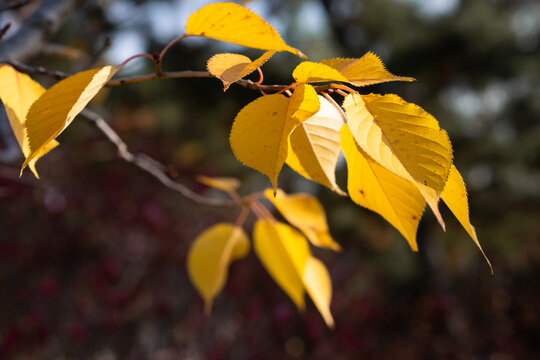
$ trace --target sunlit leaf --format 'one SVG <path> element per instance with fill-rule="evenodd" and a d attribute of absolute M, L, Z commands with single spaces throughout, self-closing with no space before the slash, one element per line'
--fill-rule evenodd
<path fill-rule="evenodd" d="M 223 288 L 226 282 L 229 266 L 232 261 L 245 257 L 250 250 L 249 240 L 242 228 L 228 223 L 221 223 L 208 228 L 195 239 L 193 244 L 189 251 L 187 258 L 187 265 L 189 277 L 196 288 L 203 298 L 205 303 L 205 313 L 209 313 L 214 299 Z"/>
<path fill-rule="evenodd" d="M 4 105 L 9 122 L 18 143 L 25 157 L 30 153 L 30 149 L 28 139 L 25 135 L 25 126 L 26 116 L 30 107 L 46 90 L 38 83 L 31 79 L 28 75 L 20 73 L 8 65 L 0 65 L 0 98 Z M 37 157 L 28 164 L 35 176 L 39 178 L 35 165 L 37 158 L 43 156 L 44 154 L 58 145 L 57 140 L 52 140 L 43 148 Z"/>
<path fill-rule="evenodd" d="M 327 187 L 341 195 L 346 195 L 336 183 L 335 176 L 335 171 L 341 150 L 339 131 L 343 124 L 344 119 L 338 110 L 327 100 L 323 96 L 319 96 L 320 108 L 317 113 L 297 126 L 290 136 L 286 163 L 293 169 L 300 174 L 309 179 Z"/>
<path fill-rule="evenodd" d="M 334 320 L 330 311 L 330 306 L 332 295 L 332 285 L 330 276 L 324 264 L 319 260 L 313 257 L 309 257 L 306 262 L 304 272 L 303 279 L 306 290 L 329 328 L 334 328 Z"/>
<path fill-rule="evenodd" d="M 303 58 L 306 57 L 299 50 L 288 46 L 274 28 L 258 15 L 243 6 L 229 2 L 223 2 L 206 5 L 191 15 L 188 19 L 186 26 L 186 34 L 211 38 L 253 48 L 268 50 L 283 51 L 287 51 L 295 54 Z"/>
<path fill-rule="evenodd" d="M 231 147 L 237 159 L 242 163 L 268 176 L 275 190 L 277 186 L 277 178 L 287 156 L 288 138 L 295 127 L 318 111 L 320 105 L 315 90 L 309 85 L 301 84 L 295 88 L 293 95 L 290 99 L 280 94 L 275 94 L 261 97 L 246 105 L 237 115 L 234 121 L 230 136 Z"/>
<path fill-rule="evenodd" d="M 114 68 L 111 66 L 106 66 L 101 68 L 81 72 L 67 78 L 59 82 L 45 92 L 33 103 L 28 112 L 26 122 L 26 131 L 28 138 L 30 151 L 21 169 L 21 173 L 30 161 L 38 158 L 45 147 L 68 126 L 105 84 L 111 75 Z"/>
<path fill-rule="evenodd" d="M 294 69 L 293 73 L 293 77 L 297 82 L 304 83 L 320 82 L 331 81 L 339 81 L 348 82 L 347 78 L 331 67 L 320 63 L 306 61 L 301 63 Z"/>
<path fill-rule="evenodd" d="M 394 81 L 415 81 L 415 78 L 397 76 L 393 75 L 386 70 L 384 65 L 380 59 L 374 54 L 369 52 L 360 58 L 335 58 L 322 61 L 321 63 L 326 65 L 336 70 L 348 80 L 345 81 L 357 86 L 363 86 L 385 82 Z"/>
<path fill-rule="evenodd" d="M 201 176 L 197 176 L 197 181 L 210 187 L 221 190 L 225 192 L 234 192 L 239 188 L 241 184 L 239 180 L 235 178 L 229 177 L 210 177 L 199 175 Z"/>
<path fill-rule="evenodd" d="M 474 227 L 471 225 L 469 217 L 469 208 L 466 188 L 462 177 L 456 167 L 453 164 L 444 190 L 441 194 L 441 197 L 448 207 L 453 213 L 473 240 L 482 253 L 490 268 L 492 273 L 493 273 L 492 265 L 484 252 L 480 244 Z"/>
<path fill-rule="evenodd" d="M 228 89 L 231 84 L 243 78 L 251 73 L 264 64 L 276 51 L 268 51 L 257 59 L 252 61 L 247 57 L 243 55 L 227 53 L 223 54 L 216 54 L 208 60 L 207 67 L 208 71 L 222 81 L 224 85 L 224 91 Z"/>
<path fill-rule="evenodd" d="M 342 250 L 339 244 L 334 241 L 329 232 L 325 211 L 319 201 L 313 196 L 305 193 L 288 195 L 280 189 L 277 189 L 275 198 L 272 189 L 267 189 L 264 193 L 288 222 L 301 230 L 311 243 L 317 246 L 329 248 L 338 251 Z"/>
<path fill-rule="evenodd" d="M 360 148 L 354 139 L 347 125 L 341 129 L 342 139 L 342 144 L 348 168 L 348 191 L 352 200 L 356 203 L 379 214 L 397 229 L 407 240 L 413 251 L 418 251 L 416 235 L 419 222 L 425 207 L 426 202 L 414 183 L 399 176 L 388 170 L 376 162 Z"/>
<path fill-rule="evenodd" d="M 378 163 L 392 172 L 406 179 L 413 179 L 416 185 L 430 206 L 440 223 L 444 228 L 444 223 L 438 209 L 438 200 L 446 182 L 452 162 L 452 148 L 446 132 L 440 128 L 436 119 L 417 105 L 406 102 L 396 95 L 361 95 L 354 93 L 346 97 L 343 106 L 346 110 L 349 127 L 354 138 L 360 147 Z"/>
<path fill-rule="evenodd" d="M 255 224 L 253 237 L 254 241 L 254 248 L 257 255 L 266 269 L 279 286 L 283 289 L 296 305 L 299 310 L 304 310 L 305 306 L 304 293 L 303 278 L 306 261 L 310 256 L 309 246 L 306 239 L 297 231 L 288 225 L 270 220 L 258 220 Z"/>

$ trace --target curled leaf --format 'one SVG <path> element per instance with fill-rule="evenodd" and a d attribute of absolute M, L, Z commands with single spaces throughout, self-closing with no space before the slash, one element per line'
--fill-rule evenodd
<path fill-rule="evenodd" d="M 228 193 L 236 191 L 241 185 L 240 181 L 236 178 L 228 177 L 209 177 L 201 175 L 197 177 L 197 181 L 203 184 L 213 188 L 221 190 Z"/>
<path fill-rule="evenodd" d="M 275 51 L 267 51 L 260 57 L 252 62 L 248 57 L 243 55 L 227 53 L 223 54 L 216 54 L 208 60 L 207 67 L 208 71 L 214 76 L 220 79 L 224 85 L 224 92 L 228 89 L 231 84 L 243 78 L 251 73 L 261 66 L 271 57 L 275 54 Z"/>
<path fill-rule="evenodd" d="M 81 72 L 62 80 L 46 91 L 33 103 L 28 112 L 26 120 L 26 131 L 30 151 L 21 169 L 21 171 L 33 160 L 38 158 L 51 141 L 63 131 L 84 108 L 107 82 L 112 73 L 114 67 L 110 66 L 106 66 L 101 68 Z"/>
<path fill-rule="evenodd" d="M 186 26 L 186 34 L 205 37 L 237 44 L 248 47 L 266 50 L 283 51 L 288 51 L 305 59 L 305 55 L 297 49 L 288 46 L 274 28 L 258 15 L 243 6 L 229 2 L 223 2 L 206 5 L 194 13 L 188 18 Z"/>
<path fill-rule="evenodd" d="M 314 181 L 327 187 L 341 195 L 346 195 L 336 183 L 335 172 L 341 151 L 340 139 L 341 137 L 339 131 L 343 125 L 344 120 L 340 112 L 323 96 L 319 96 L 320 108 L 318 112 L 297 126 L 290 136 L 286 163 L 294 170 L 308 179 Z"/>
<path fill-rule="evenodd" d="M 205 312 L 209 314 L 213 300 L 223 288 L 226 282 L 229 267 L 232 261 L 240 259 L 246 256 L 250 249 L 249 240 L 242 228 L 228 223 L 219 223 L 207 229 L 197 237 L 189 251 L 187 258 L 187 265 L 189 277 L 194 285 L 205 301 Z"/>
<path fill-rule="evenodd" d="M 20 73 L 9 65 L 0 65 L 0 98 L 3 102 L 10 125 L 17 141 L 25 157 L 29 156 L 30 150 L 28 139 L 25 135 L 25 125 L 27 113 L 31 106 L 45 91 L 41 85 L 33 80 L 26 74 Z M 35 159 L 29 162 L 29 166 L 34 175 L 39 178 L 35 165 L 37 159 L 58 145 L 57 140 L 52 140 L 43 148 Z"/>

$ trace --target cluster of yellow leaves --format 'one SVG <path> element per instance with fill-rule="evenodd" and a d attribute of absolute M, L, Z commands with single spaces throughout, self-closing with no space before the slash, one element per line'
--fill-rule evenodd
<path fill-rule="evenodd" d="M 438 209 L 439 199 L 444 201 L 483 253 L 474 228 L 470 223 L 466 189 L 462 177 L 452 163 L 452 148 L 446 132 L 440 128 L 436 119 L 418 106 L 407 102 L 395 95 L 363 95 L 341 84 L 335 87 L 349 91 L 340 107 L 326 92 L 323 97 L 317 93 L 316 83 L 345 83 L 359 87 L 391 81 L 414 81 L 414 78 L 392 75 L 375 54 L 368 53 L 360 58 L 334 58 L 319 62 L 303 61 L 293 70 L 289 96 L 279 93 L 263 96 L 246 105 L 236 116 L 230 134 L 231 149 L 240 162 L 268 176 L 273 187 L 263 193 L 290 225 L 260 213 L 253 230 L 253 246 L 264 267 L 301 311 L 305 308 L 305 292 L 309 295 L 329 327 L 335 325 L 330 310 L 332 289 L 330 277 L 324 264 L 311 255 L 310 244 L 338 251 L 342 249 L 330 236 L 323 208 L 315 198 L 307 194 L 288 195 L 277 188 L 279 173 L 285 163 L 301 175 L 326 187 L 341 195 L 348 195 L 356 203 L 379 214 L 400 231 L 413 250 L 417 250 L 416 231 L 427 203 L 443 227 L 444 223 Z M 12 129 L 26 159 L 20 172 L 28 165 L 37 178 L 35 161 L 59 144 L 55 139 L 76 117 L 114 74 L 115 68 L 111 66 L 80 72 L 59 82 L 47 90 L 27 76 L 6 65 L 0 65 L 0 98 L 5 106 Z M 207 5 L 190 16 L 186 25 L 186 35 L 207 37 L 267 51 L 254 61 L 240 54 L 217 54 L 207 62 L 208 71 L 223 82 L 224 90 L 259 68 L 278 51 L 287 51 L 307 59 L 299 50 L 287 45 L 273 27 L 256 14 L 241 5 L 226 2 Z M 250 239 L 242 228 L 243 220 L 239 224 L 223 223 L 211 227 L 198 236 L 190 250 L 187 264 L 190 278 L 205 301 L 206 312 L 210 311 L 214 299 L 224 287 L 230 263 L 247 255 L 250 249 Z M 200 178 L 200 182 L 228 193 L 238 202 L 238 181 L 228 178 Z M 335 172 L 339 157 L 343 152 L 348 168 L 347 193 L 336 184 Z M 322 91 L 332 88 L 327 86 L 318 88 Z"/>
<path fill-rule="evenodd" d="M 305 295 L 306 291 L 330 328 L 334 323 L 330 310 L 332 289 L 330 276 L 324 264 L 311 255 L 308 241 L 314 245 L 340 251 L 340 247 L 330 236 L 325 213 L 317 199 L 307 194 L 288 195 L 278 189 L 275 197 L 271 189 L 267 189 L 264 194 L 274 205 L 286 220 L 294 227 L 270 218 L 256 220 L 253 230 L 253 246 L 257 256 L 270 275 L 292 300 L 301 312 L 305 307 Z M 249 250 L 249 239 L 240 226 L 230 223 L 221 223 L 208 228 L 196 238 L 188 254 L 187 268 L 190 278 L 204 300 L 206 313 L 210 311 L 214 299 L 224 287 L 231 262 L 246 256 Z M 227 188 L 227 184 L 216 178 L 205 182 L 218 189 Z"/>
<path fill-rule="evenodd" d="M 415 81 L 411 78 L 392 75 L 377 56 L 369 52 L 360 58 L 334 58 L 319 62 L 303 61 L 292 72 L 294 93 L 289 97 L 279 94 L 264 96 L 246 105 L 236 116 L 230 135 L 231 148 L 240 162 L 268 176 L 275 192 L 279 173 L 285 163 L 302 175 L 331 189 L 341 195 L 345 194 L 335 182 L 335 171 L 339 156 L 343 152 L 348 164 L 348 194 L 354 202 L 380 214 L 403 234 L 413 250 L 417 251 L 416 230 L 427 203 L 444 229 L 445 225 L 438 208 L 439 199 L 443 199 L 480 248 L 474 229 L 470 224 L 466 191 L 459 173 L 452 164 L 452 147 L 446 132 L 440 128 L 436 119 L 418 106 L 407 102 L 396 95 L 361 94 L 352 92 L 346 96 L 342 105 L 346 115 L 327 100 L 319 96 L 311 84 L 320 82 L 347 83 L 359 87 L 391 81 Z M 207 5 L 188 20 L 187 32 L 257 48 L 273 51 L 288 51 L 299 54 L 296 49 L 291 49 L 264 20 L 241 6 L 227 3 Z M 268 52 L 254 61 L 240 55 L 219 53 L 209 60 L 208 68 L 211 73 L 222 80 L 226 89 L 232 84 L 261 66 L 273 54 Z M 240 24 L 242 17 L 249 20 Z M 264 42 L 259 36 L 267 35 Z"/>

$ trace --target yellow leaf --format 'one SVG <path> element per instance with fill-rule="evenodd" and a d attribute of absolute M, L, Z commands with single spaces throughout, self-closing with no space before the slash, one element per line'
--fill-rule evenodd
<path fill-rule="evenodd" d="M 469 217 L 469 209 L 466 188 L 462 177 L 456 167 L 453 164 L 446 185 L 441 195 L 441 197 L 448 207 L 456 217 L 473 240 L 481 252 L 490 267 L 490 268 L 493 275 L 493 269 L 491 264 L 480 244 L 476 234 L 475 228 L 471 225 Z"/>
<path fill-rule="evenodd" d="M 318 111 L 319 105 L 317 94 L 311 85 L 299 84 L 290 99 L 280 94 L 275 94 L 261 97 L 246 105 L 237 115 L 233 124 L 230 136 L 231 147 L 237 159 L 242 163 L 268 176 L 274 188 L 277 188 L 277 178 L 287 156 L 288 138 L 295 127 Z"/>
<path fill-rule="evenodd" d="M 322 82 L 331 81 L 337 81 L 348 82 L 347 78 L 345 77 L 336 70 L 326 65 L 318 63 L 306 61 L 301 63 L 297 66 L 293 72 L 293 77 L 297 82 L 302 83 Z"/>
<path fill-rule="evenodd" d="M 201 176 L 197 176 L 197 181 L 210 187 L 218 189 L 228 193 L 236 191 L 240 187 L 241 183 L 238 179 L 230 177 L 213 177 L 215 178 L 199 175 Z"/>
<path fill-rule="evenodd" d="M 219 223 L 207 229 L 196 238 L 188 253 L 187 260 L 188 273 L 192 282 L 205 301 L 205 311 L 208 315 L 211 309 L 213 300 L 223 288 L 226 282 L 229 267 L 232 261 L 245 257 L 250 250 L 249 240 L 242 228 L 228 223 Z"/>
<path fill-rule="evenodd" d="M 343 148 L 348 167 L 348 191 L 352 200 L 356 203 L 379 214 L 397 229 L 406 238 L 413 251 L 418 251 L 416 235 L 419 222 L 425 207 L 426 202 L 414 183 L 403 178 L 393 173 L 377 163 L 358 146 L 346 124 L 341 131 Z"/>
<path fill-rule="evenodd" d="M 326 323 L 329 328 L 334 328 L 334 320 L 330 311 L 330 306 L 332 294 L 332 285 L 330 276 L 324 264 L 319 260 L 313 257 L 309 257 L 306 262 L 303 278 L 304 284 L 308 294 L 323 317 Z"/>
<path fill-rule="evenodd" d="M 111 75 L 114 67 L 110 66 L 106 66 L 101 68 L 81 72 L 62 80 L 46 91 L 33 103 L 28 112 L 26 120 L 26 133 L 28 137 L 30 151 L 21 169 L 21 173 L 30 161 L 38 158 L 45 147 L 69 125 L 72 121 L 84 108 L 106 83 Z"/>
<path fill-rule="evenodd" d="M 0 65 L 0 98 L 4 104 L 9 122 L 18 143 L 25 157 L 27 157 L 30 151 L 28 140 L 25 135 L 24 130 L 27 113 L 30 107 L 46 90 L 38 83 L 31 79 L 28 75 L 20 73 L 8 65 Z M 57 141 L 53 140 L 43 149 L 39 156 L 43 156 L 47 152 L 58 145 Z M 29 163 L 29 167 L 36 177 L 39 178 L 35 165 L 37 158 Z"/>
<path fill-rule="evenodd" d="M 208 60 L 207 67 L 208 71 L 214 76 L 220 79 L 224 85 L 224 92 L 228 89 L 230 85 L 248 75 L 264 64 L 267 60 L 275 54 L 275 51 L 268 51 L 260 57 L 252 62 L 249 58 L 243 55 L 227 53 L 223 54 L 217 54 Z"/>
<path fill-rule="evenodd" d="M 186 35 L 202 36 L 232 43 L 248 47 L 267 50 L 284 51 L 288 51 L 305 59 L 305 55 L 297 49 L 288 46 L 274 28 L 258 15 L 243 6 L 229 2 L 223 2 L 206 5 L 194 13 L 188 18 L 186 26 Z"/>
<path fill-rule="evenodd" d="M 320 108 L 317 113 L 297 126 L 290 136 L 289 141 L 286 162 L 291 168 L 308 179 L 316 182 L 327 187 L 341 195 L 346 195 L 336 183 L 335 176 L 335 170 L 341 151 L 339 131 L 343 124 L 344 119 L 339 111 L 327 100 L 323 97 L 319 95 Z"/>
<path fill-rule="evenodd" d="M 321 63 L 339 71 L 347 80 L 347 81 L 356 86 L 363 86 L 385 82 L 394 81 L 415 81 L 415 78 L 396 76 L 388 72 L 380 59 L 374 54 L 369 52 L 360 58 L 335 58 L 322 61 Z"/>
<path fill-rule="evenodd" d="M 288 225 L 270 220 L 259 220 L 255 223 L 254 232 L 254 248 L 257 255 L 266 269 L 279 286 L 283 289 L 296 305 L 299 310 L 304 310 L 305 306 L 304 297 L 303 276 L 306 262 L 310 255 L 309 246 L 305 238 L 297 231 Z"/>
<path fill-rule="evenodd" d="M 343 106 L 346 110 L 349 127 L 354 138 L 360 147 L 378 163 L 392 172 L 408 180 L 413 179 L 418 188 L 432 209 L 444 229 L 444 223 L 437 208 L 438 200 L 448 177 L 452 161 L 452 148 L 446 132 L 440 128 L 436 119 L 417 105 L 406 102 L 396 95 L 360 95 L 355 93 L 349 95 L 345 98 Z"/>
<path fill-rule="evenodd" d="M 326 215 L 322 206 L 316 198 L 308 194 L 303 193 L 299 194 L 288 195 L 278 188 L 275 197 L 271 189 L 267 189 L 264 193 L 288 222 L 302 231 L 312 244 L 316 246 L 329 248 L 339 252 L 341 249 L 340 245 L 334 241 L 329 232 Z"/>

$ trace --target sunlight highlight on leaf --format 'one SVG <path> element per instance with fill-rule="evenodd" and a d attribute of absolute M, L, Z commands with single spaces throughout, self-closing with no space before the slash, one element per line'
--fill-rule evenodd
<path fill-rule="evenodd" d="M 33 103 L 28 112 L 26 122 L 26 129 L 29 142 L 30 152 L 21 168 L 21 172 L 27 166 L 29 162 L 37 158 L 53 139 L 61 133 L 86 106 L 105 84 L 111 75 L 115 67 L 109 66 L 86 71 L 78 73 L 60 81 L 44 93 Z"/>
<path fill-rule="evenodd" d="M 288 195 L 280 189 L 277 189 L 275 198 L 272 189 L 267 189 L 264 193 L 267 199 L 269 199 L 288 222 L 302 231 L 312 244 L 316 246 L 328 248 L 337 251 L 341 250 L 340 245 L 334 241 L 329 232 L 325 211 L 320 203 L 314 196 L 303 193 Z"/>
<path fill-rule="evenodd" d="M 355 203 L 379 214 L 397 229 L 405 237 L 413 251 L 418 251 L 416 239 L 417 228 L 425 207 L 426 202 L 414 183 L 395 174 L 377 163 L 358 146 L 346 124 L 341 130 L 342 138 L 342 144 L 348 168 L 348 191 L 351 198 Z"/>
<path fill-rule="evenodd" d="M 270 220 L 259 220 L 255 223 L 253 236 L 254 242 L 254 248 L 258 257 L 266 269 L 279 286 L 283 289 L 296 305 L 299 310 L 303 311 L 305 307 L 303 277 L 306 262 L 310 255 L 309 246 L 306 239 L 297 231 L 288 225 Z"/>
<path fill-rule="evenodd" d="M 488 258 L 484 252 L 480 244 L 474 227 L 471 225 L 469 217 L 469 208 L 466 188 L 462 176 L 453 164 L 444 190 L 440 196 L 473 240 L 483 255 L 489 266 L 493 275 L 493 268 Z"/>
<path fill-rule="evenodd" d="M 340 138 L 341 136 L 339 131 L 343 125 L 344 120 L 340 112 L 325 98 L 319 95 L 320 107 L 319 111 L 314 115 L 297 126 L 290 136 L 289 141 L 286 162 L 292 169 L 308 179 L 327 187 L 341 195 L 346 195 L 336 183 L 335 172 L 341 151 Z"/>
<path fill-rule="evenodd" d="M 243 55 L 229 53 L 221 54 L 217 54 L 210 58 L 207 63 L 207 68 L 210 73 L 221 80 L 224 85 L 224 92 L 228 89 L 231 84 L 243 78 L 251 73 L 261 66 L 271 57 L 275 54 L 275 51 L 268 51 L 257 59 L 252 61 L 247 57 Z"/>
<path fill-rule="evenodd" d="M 192 282 L 205 301 L 205 313 L 209 315 L 214 298 L 219 294 L 225 285 L 229 267 L 232 261 L 240 259 L 246 256 L 250 249 L 249 240 L 242 228 L 229 223 L 219 223 L 207 229 L 196 238 L 188 253 L 187 260 L 187 264 L 188 274 Z"/>
<path fill-rule="evenodd" d="M 20 73 L 9 65 L 0 65 L 0 100 L 3 102 L 10 125 L 17 141 L 25 158 L 30 153 L 30 149 L 28 139 L 25 135 L 25 128 L 26 116 L 30 107 L 46 90 L 38 83 L 31 79 L 28 75 Z M 28 166 L 36 177 L 39 178 L 35 165 L 37 159 L 58 145 L 57 140 L 52 140 L 43 148 L 35 159 L 29 162 Z"/>
<path fill-rule="evenodd" d="M 415 79 L 411 77 L 406 77 L 396 76 L 388 72 L 379 57 L 370 52 L 369 52 L 360 58 L 336 58 L 324 60 L 321 63 L 326 65 L 336 70 L 347 79 L 346 81 L 356 86 L 363 86 L 392 81 L 415 81 Z"/>
<path fill-rule="evenodd" d="M 186 26 L 186 34 L 205 37 L 237 44 L 248 47 L 266 50 L 287 51 L 299 56 L 305 59 L 305 55 L 297 49 L 288 46 L 274 28 L 258 15 L 243 6 L 229 2 L 223 2 L 206 5 L 194 13 L 188 18 Z"/>

